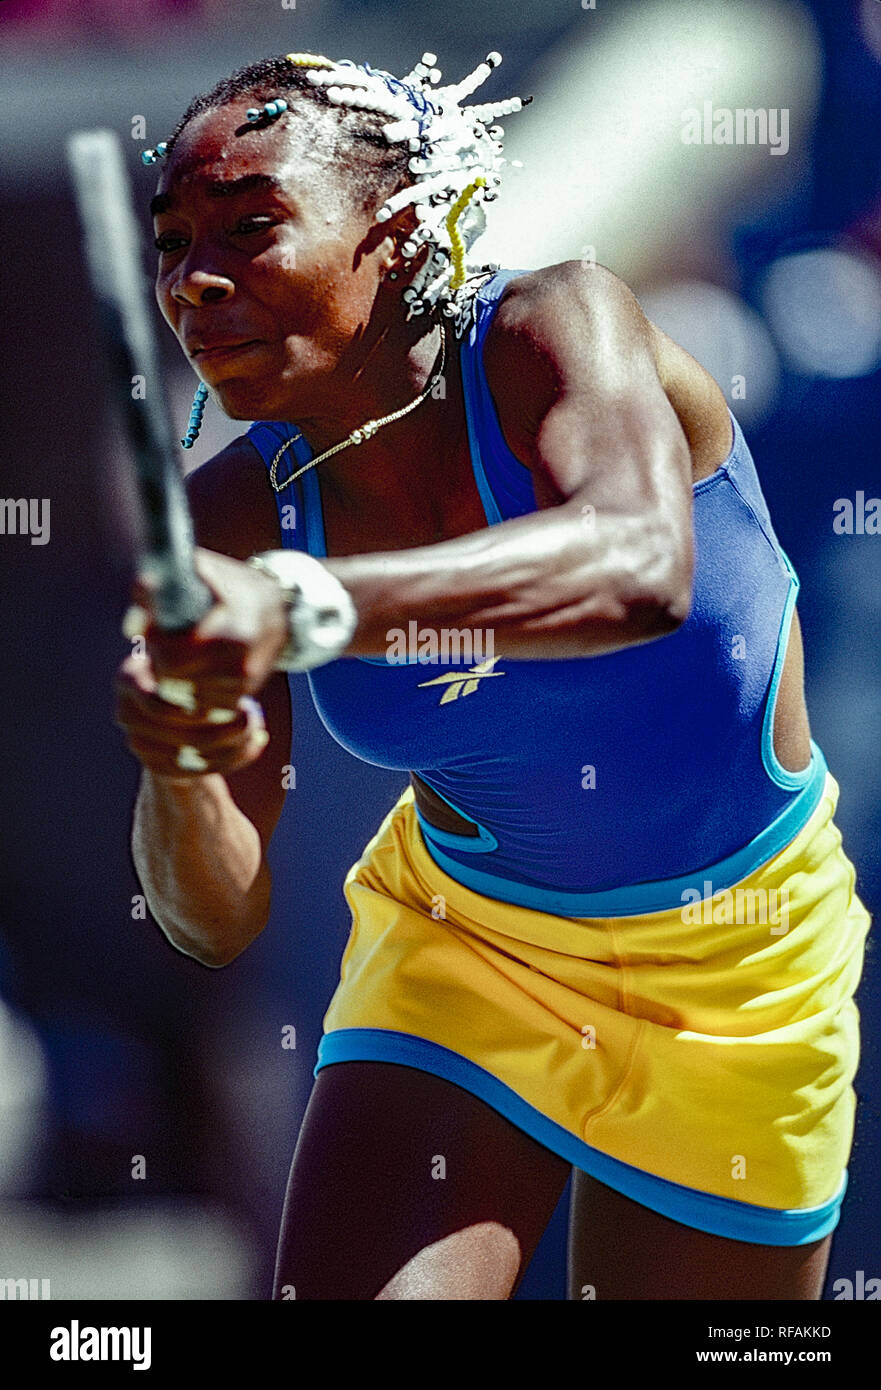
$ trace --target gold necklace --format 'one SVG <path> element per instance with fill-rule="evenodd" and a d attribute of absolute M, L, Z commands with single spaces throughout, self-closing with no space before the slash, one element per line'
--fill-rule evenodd
<path fill-rule="evenodd" d="M 302 436 L 301 430 L 286 440 L 277 452 L 270 466 L 270 479 L 275 492 L 279 493 L 305 472 L 352 444 L 360 444 L 377 432 L 381 427 L 406 415 L 426 399 L 443 374 L 446 352 L 446 336 L 445 325 L 441 324 L 440 364 L 419 396 L 404 407 L 384 417 L 370 420 L 360 427 L 353 430 L 345 440 L 331 447 L 293 473 L 280 484 L 277 480 L 277 467 L 282 456 L 291 444 Z"/>

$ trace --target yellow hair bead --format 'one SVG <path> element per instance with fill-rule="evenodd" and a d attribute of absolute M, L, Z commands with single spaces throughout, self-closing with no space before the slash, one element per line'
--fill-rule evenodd
<path fill-rule="evenodd" d="M 458 220 L 477 188 L 486 185 L 486 180 L 482 177 L 478 177 L 463 190 L 452 206 L 446 218 L 446 226 L 451 242 L 451 257 L 453 264 L 453 273 L 448 287 L 452 290 L 458 290 L 466 279 L 465 258 L 465 247 L 457 225 Z"/>
<path fill-rule="evenodd" d="M 303 66 L 313 68 L 325 68 L 330 69 L 335 67 L 336 65 L 333 61 L 321 55 L 294 52 L 285 55 L 286 60 L 297 66 Z"/>

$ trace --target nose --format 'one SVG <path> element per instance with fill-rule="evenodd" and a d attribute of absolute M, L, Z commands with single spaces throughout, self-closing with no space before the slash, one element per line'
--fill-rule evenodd
<path fill-rule="evenodd" d="M 181 278 L 173 288 L 172 295 L 177 302 L 194 306 L 224 301 L 232 297 L 234 293 L 234 286 L 232 281 L 223 275 L 194 270 Z"/>

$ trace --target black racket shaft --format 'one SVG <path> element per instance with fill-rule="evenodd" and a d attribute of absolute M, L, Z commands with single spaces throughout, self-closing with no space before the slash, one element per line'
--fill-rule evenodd
<path fill-rule="evenodd" d="M 158 354 L 141 255 L 141 246 L 121 144 L 117 134 L 106 129 L 75 132 L 68 138 L 67 151 L 84 238 L 85 250 L 112 392 L 118 403 L 134 459 L 145 527 L 145 539 L 138 572 L 155 586 L 153 605 L 157 624 L 165 630 L 182 630 L 194 626 L 213 604 L 211 593 L 195 571 L 193 531 Z M 143 377 L 143 390 L 136 390 L 133 377 Z"/>

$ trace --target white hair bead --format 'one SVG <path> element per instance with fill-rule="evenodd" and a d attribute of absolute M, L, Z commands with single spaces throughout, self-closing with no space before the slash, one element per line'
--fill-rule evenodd
<path fill-rule="evenodd" d="M 441 272 L 430 284 L 424 292 L 424 297 L 432 303 L 447 285 L 452 277 L 452 266 L 447 265 Z"/>
<path fill-rule="evenodd" d="M 426 179 L 413 186 L 402 189 L 386 200 L 383 206 L 389 213 L 393 214 L 411 203 L 422 200 L 431 193 L 447 186 L 449 182 L 449 177 L 443 173 L 430 178 Z"/>
<path fill-rule="evenodd" d="M 461 103 L 484 83 L 503 58 L 494 50 L 459 82 L 442 85 L 436 54 L 426 51 L 403 79 L 344 59 L 330 66 L 306 70 L 308 83 L 325 89 L 328 101 L 340 108 L 372 112 L 384 118 L 381 128 L 388 146 L 402 145 L 413 183 L 388 197 L 374 216 L 385 223 L 402 210 L 412 206 L 417 225 L 408 233 L 401 250 L 408 260 L 428 246 L 424 262 L 402 294 L 409 318 L 436 306 L 453 319 L 457 335 L 464 331 L 473 304 L 474 282 L 461 284 L 462 248 L 466 254 L 485 226 L 484 202 L 496 199 L 500 171 L 507 163 L 502 154 L 503 128 L 495 120 L 522 109 L 520 97 L 468 106 Z M 477 183 L 457 218 L 454 238 L 447 226 L 452 204 L 473 184 Z M 455 275 L 457 289 L 449 289 Z"/>
<path fill-rule="evenodd" d="M 383 127 L 383 133 L 389 143 L 398 143 L 403 140 L 419 136 L 419 123 L 414 120 L 399 120 Z"/>

